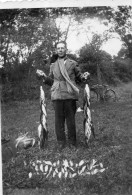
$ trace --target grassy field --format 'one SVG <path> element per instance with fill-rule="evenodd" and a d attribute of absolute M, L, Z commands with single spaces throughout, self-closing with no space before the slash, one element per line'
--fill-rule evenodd
<path fill-rule="evenodd" d="M 115 88 L 118 95 L 118 101 L 111 103 L 97 103 L 91 105 L 92 118 L 95 129 L 96 138 L 92 139 L 88 148 L 85 146 L 83 129 L 82 125 L 83 119 L 83 113 L 76 113 L 77 143 L 76 149 L 71 149 L 67 146 L 62 152 L 57 152 L 56 147 L 57 143 L 54 128 L 54 112 L 52 104 L 48 99 L 47 102 L 49 138 L 47 146 L 44 150 L 39 150 L 38 144 L 32 148 L 26 149 L 28 150 L 21 149 L 15 159 L 3 164 L 3 178 L 4 194 L 10 194 L 15 195 L 19 194 L 36 195 L 40 194 L 51 195 L 58 194 L 63 195 L 67 194 L 74 195 L 78 194 L 79 195 L 101 195 L 99 194 L 108 195 L 128 195 L 132 194 L 132 82 Z M 24 159 L 27 163 L 31 160 L 42 159 L 49 160 L 53 162 L 59 159 L 64 159 L 62 158 L 70 159 L 77 163 L 82 159 L 92 159 L 94 158 L 103 163 L 104 167 L 109 167 L 104 172 L 89 176 L 79 176 L 72 179 L 63 180 L 39 178 L 37 177 L 32 180 L 28 178 L 28 169 L 23 166 Z M 22 133 L 29 132 L 29 136 L 37 138 L 37 129 L 39 122 L 40 109 L 39 106 L 39 100 L 34 101 L 16 102 L 9 102 L 5 104 L 2 104 L 2 136 L 14 140 Z"/>

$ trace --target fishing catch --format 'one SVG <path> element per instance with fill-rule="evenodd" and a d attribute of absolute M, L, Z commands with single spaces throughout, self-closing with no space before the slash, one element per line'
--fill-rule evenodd
<path fill-rule="evenodd" d="M 44 148 L 45 141 L 48 140 L 48 135 L 47 120 L 47 114 L 46 107 L 45 98 L 45 94 L 42 86 L 40 86 L 40 111 L 41 109 L 40 118 L 40 123 L 38 127 L 38 131 L 39 143 L 40 148 Z"/>
<path fill-rule="evenodd" d="M 76 163 L 69 159 L 62 159 L 53 162 L 44 160 L 39 160 L 33 161 L 31 160 L 28 166 L 30 166 L 32 172 L 29 172 L 28 176 L 30 177 L 28 178 L 34 178 L 34 176 L 38 175 L 42 177 L 42 176 L 46 178 L 46 179 L 59 178 L 59 179 L 76 178 L 79 176 L 86 176 L 95 175 L 95 174 L 104 172 L 109 167 L 104 168 L 102 163 L 96 162 L 98 161 L 94 159 L 90 160 L 81 160 L 80 162 Z M 25 161 L 24 166 L 27 166 Z"/>
<path fill-rule="evenodd" d="M 84 119 L 83 124 L 85 135 L 85 139 L 87 146 L 88 144 L 88 143 L 92 133 L 93 133 L 94 138 L 95 137 L 94 128 L 92 123 L 91 116 L 90 107 L 89 109 L 90 105 L 90 90 L 88 84 L 85 84 L 84 93 L 83 105 Z"/>

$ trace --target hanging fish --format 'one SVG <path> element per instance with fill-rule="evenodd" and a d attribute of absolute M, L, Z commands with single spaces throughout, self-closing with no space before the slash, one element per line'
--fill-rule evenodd
<path fill-rule="evenodd" d="M 89 140 L 91 136 L 91 134 L 92 132 L 94 137 L 95 137 L 94 128 L 92 123 L 91 116 L 90 107 L 89 109 L 90 105 L 90 90 L 88 84 L 86 84 L 84 90 L 84 95 L 83 104 L 84 120 L 83 124 L 85 136 L 85 140 L 87 145 L 88 145 Z"/>
<path fill-rule="evenodd" d="M 43 89 L 41 85 L 40 87 L 40 111 L 41 109 L 40 118 L 40 123 L 38 127 L 38 131 L 39 143 L 40 148 L 43 148 L 45 143 L 46 142 L 44 141 L 48 139 L 48 135 L 47 122 L 47 116 L 46 107 L 45 98 L 45 94 Z"/>

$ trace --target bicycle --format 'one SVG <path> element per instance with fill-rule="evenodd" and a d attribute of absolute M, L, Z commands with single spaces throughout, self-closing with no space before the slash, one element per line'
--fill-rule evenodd
<path fill-rule="evenodd" d="M 116 93 L 116 92 L 107 85 L 103 84 L 101 85 L 97 84 L 90 87 L 90 96 L 91 102 L 101 101 L 114 102 L 117 100 Z"/>

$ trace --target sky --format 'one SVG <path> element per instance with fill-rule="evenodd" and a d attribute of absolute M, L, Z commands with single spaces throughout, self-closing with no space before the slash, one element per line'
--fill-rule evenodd
<path fill-rule="evenodd" d="M 109 29 L 110 28 L 110 24 L 107 25 L 107 26 L 103 24 L 103 21 L 102 21 L 97 18 L 95 19 L 88 19 L 84 21 L 83 25 L 80 26 L 76 23 L 71 25 L 69 31 L 67 40 L 67 44 L 68 50 L 69 50 L 73 53 L 76 53 L 81 47 L 90 42 L 92 37 L 94 33 L 101 34 L 101 36 L 104 32 L 104 31 Z M 114 38 L 109 39 L 106 43 L 102 45 L 101 49 L 104 50 L 113 56 L 113 55 L 117 55 L 117 54 L 121 48 L 122 44 L 122 43 L 118 35 L 116 34 L 114 34 Z M 57 23 L 61 28 L 63 30 L 67 28 L 69 21 L 69 19 L 67 18 L 60 18 L 62 19 L 58 19 Z"/>
<path fill-rule="evenodd" d="M 68 49 L 74 53 L 78 52 L 76 51 L 78 50 L 87 43 L 89 42 L 84 40 L 86 40 L 85 34 L 84 36 L 82 35 L 83 36 L 79 35 L 81 36 L 73 36 L 69 38 L 68 37 L 67 43 Z M 121 48 L 122 44 L 122 43 L 119 39 L 115 38 L 113 38 L 111 39 L 104 44 L 101 49 L 104 50 L 113 56 L 113 55 L 117 55 L 117 54 Z"/>
<path fill-rule="evenodd" d="M 67 43 L 68 49 L 74 53 L 78 52 L 76 51 L 78 50 L 87 43 L 89 42 L 86 39 L 85 35 L 74 36 L 74 35 L 70 37 L 69 37 L 67 41 Z M 120 49 L 121 49 L 122 43 L 118 38 L 111 38 L 113 39 L 109 39 L 101 48 L 103 50 L 104 50 L 112 56 L 115 55 L 117 55 Z"/>
<path fill-rule="evenodd" d="M 106 50 L 105 51 L 113 56 L 115 55 L 116 56 L 120 50 L 122 45 L 122 43 L 119 39 L 115 38 L 112 38 L 114 39 L 109 39 L 111 40 L 107 41 L 107 43 L 103 45 L 102 50 Z"/>

